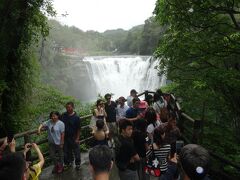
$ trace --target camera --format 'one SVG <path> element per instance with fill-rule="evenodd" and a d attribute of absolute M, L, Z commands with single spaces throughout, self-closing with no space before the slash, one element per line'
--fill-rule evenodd
<path fill-rule="evenodd" d="M 31 143 L 30 145 L 27 145 L 27 148 L 32 148 L 32 147 Z"/>

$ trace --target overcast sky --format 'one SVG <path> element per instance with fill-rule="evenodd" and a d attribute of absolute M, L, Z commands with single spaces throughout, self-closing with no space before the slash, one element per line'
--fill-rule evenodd
<path fill-rule="evenodd" d="M 94 30 L 102 32 L 108 29 L 113 29 L 122 28 L 127 30 L 136 25 L 143 24 L 145 20 L 151 16 L 154 9 L 156 0 L 54 0 L 54 7 L 58 14 L 56 19 L 63 23 L 69 25 L 73 25 L 85 31 L 88 30 Z M 63 17 L 60 15 L 66 12 L 68 13 L 67 17 Z"/>

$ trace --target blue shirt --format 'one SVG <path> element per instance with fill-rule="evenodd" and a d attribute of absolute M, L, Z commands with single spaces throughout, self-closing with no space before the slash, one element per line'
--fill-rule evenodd
<path fill-rule="evenodd" d="M 65 129 L 65 126 L 63 122 L 59 120 L 55 123 L 51 121 L 53 120 L 49 120 L 43 123 L 43 127 L 47 129 L 48 133 L 48 140 L 49 142 L 54 144 L 59 145 L 61 144 L 61 134 L 64 133 Z"/>
<path fill-rule="evenodd" d="M 128 110 L 126 112 L 126 118 L 133 118 L 137 117 L 138 113 L 139 115 L 139 110 L 132 107 L 128 108 Z"/>
<path fill-rule="evenodd" d="M 80 130 L 80 119 L 75 112 L 74 114 L 70 116 L 66 111 L 62 116 L 61 119 L 62 121 L 65 125 L 65 138 L 70 139 L 75 139 L 77 135 L 78 130 Z"/>

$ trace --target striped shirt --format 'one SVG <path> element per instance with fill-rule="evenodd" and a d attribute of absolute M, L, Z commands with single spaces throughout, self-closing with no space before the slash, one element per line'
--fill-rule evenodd
<path fill-rule="evenodd" d="M 164 145 L 158 149 L 155 149 L 153 150 L 156 158 L 157 158 L 160 164 L 160 168 L 161 172 L 165 172 L 166 171 L 168 167 L 168 163 L 167 162 L 168 156 L 170 152 L 171 147 L 170 144 L 166 144 Z M 152 151 L 151 149 L 147 151 L 146 155 L 147 159 L 151 154 L 152 156 Z"/>

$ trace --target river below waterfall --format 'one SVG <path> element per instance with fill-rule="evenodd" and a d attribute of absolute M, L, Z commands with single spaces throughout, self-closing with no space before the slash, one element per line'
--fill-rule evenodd
<path fill-rule="evenodd" d="M 73 78 L 73 85 L 71 91 L 71 95 L 76 97 L 83 101 L 91 101 L 96 100 L 98 94 L 103 95 L 107 93 L 113 93 L 113 99 L 116 99 L 121 96 L 127 97 L 131 89 L 135 89 L 139 92 L 143 92 L 145 90 L 155 90 L 160 87 L 166 84 L 166 76 L 159 76 L 156 67 L 160 61 L 149 56 L 106 56 L 102 57 L 98 56 L 95 57 L 86 57 L 82 60 L 74 60 L 75 62 L 70 72 Z"/>

